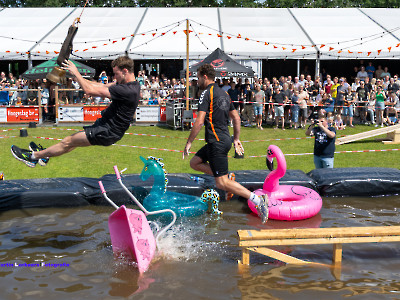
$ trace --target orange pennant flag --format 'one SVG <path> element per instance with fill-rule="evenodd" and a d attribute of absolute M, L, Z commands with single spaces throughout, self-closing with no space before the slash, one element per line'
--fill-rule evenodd
<path fill-rule="evenodd" d="M 59 52 L 58 51 L 54 51 L 55 54 L 59 54 Z"/>
<path fill-rule="evenodd" d="M 244 39 L 247 41 L 250 39 L 246 38 Z"/>
<path fill-rule="evenodd" d="M 49 54 L 50 52 L 46 50 L 46 54 Z"/>
<path fill-rule="evenodd" d="M 122 39 L 122 41 L 126 39 L 126 37 L 122 37 L 121 41 Z"/>
<path fill-rule="evenodd" d="M 354 53 L 349 50 L 348 51 L 348 52 L 349 53 L 351 53 L 349 54 Z"/>
<path fill-rule="evenodd" d="M 97 48 L 97 46 L 92 46 L 93 49 Z"/>
<path fill-rule="evenodd" d="M 333 47 L 329 47 L 329 51 L 331 51 L 335 49 Z"/>
<path fill-rule="evenodd" d="M 178 31 L 173 31 L 174 36 L 177 32 Z"/>
<path fill-rule="evenodd" d="M 326 44 L 321 44 L 320 48 L 323 48 L 325 45 Z"/>
<path fill-rule="evenodd" d="M 84 49 L 83 52 L 88 51 L 88 49 Z"/>
<path fill-rule="evenodd" d="M 391 52 L 391 48 L 393 47 L 388 47 L 389 52 Z"/>
<path fill-rule="evenodd" d="M 400 45 L 400 43 L 395 46 L 398 47 L 400 46 Z"/>
<path fill-rule="evenodd" d="M 12 51 L 7 50 L 6 53 L 10 53 Z"/>
<path fill-rule="evenodd" d="M 221 38 L 222 36 L 223 35 L 217 34 L 217 36 Z"/>
<path fill-rule="evenodd" d="M 78 52 L 80 50 L 76 50 L 73 52 Z"/>
<path fill-rule="evenodd" d="M 131 34 L 132 37 L 136 36 L 134 35 L 136 34 Z"/>
<path fill-rule="evenodd" d="M 231 36 L 227 36 L 228 39 L 231 39 Z"/>
<path fill-rule="evenodd" d="M 361 52 L 357 52 L 358 54 L 362 54 L 364 52 L 359 51 Z"/>
<path fill-rule="evenodd" d="M 371 52 L 369 52 L 368 51 L 367 56 L 370 56 Z"/>
<path fill-rule="evenodd" d="M 265 45 L 269 45 L 269 43 L 267 42 L 265 42 Z"/>
<path fill-rule="evenodd" d="M 116 40 L 112 42 L 113 44 L 117 42 Z"/>
<path fill-rule="evenodd" d="M 278 48 L 277 46 L 273 45 L 273 46 L 275 49 Z"/>
<path fill-rule="evenodd" d="M 237 38 L 241 38 L 241 36 L 242 35 L 238 34 Z"/>
<path fill-rule="evenodd" d="M 286 48 L 284 47 L 281 48 L 284 50 L 286 50 Z"/>
<path fill-rule="evenodd" d="M 379 50 L 377 51 L 378 53 L 379 56 L 382 50 Z"/>
<path fill-rule="evenodd" d="M 166 33 L 165 32 L 160 35 L 164 36 Z"/>
<path fill-rule="evenodd" d="M 302 49 L 305 49 L 306 47 L 302 45 Z"/>
<path fill-rule="evenodd" d="M 106 43 L 104 44 L 102 45 L 104 46 L 109 45 Z"/>
<path fill-rule="evenodd" d="M 342 53 L 342 50 L 339 50 L 338 53 Z"/>
<path fill-rule="evenodd" d="M 153 38 L 156 34 L 157 33 L 152 33 Z"/>
<path fill-rule="evenodd" d="M 292 52 L 294 52 L 298 49 L 292 49 Z"/>

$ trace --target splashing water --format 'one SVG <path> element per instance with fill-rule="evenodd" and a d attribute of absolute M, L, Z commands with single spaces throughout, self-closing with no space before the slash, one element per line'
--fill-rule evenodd
<path fill-rule="evenodd" d="M 216 242 L 210 241 L 205 232 L 205 227 L 208 224 L 200 224 L 196 222 L 193 222 L 193 219 L 185 219 L 187 220 L 182 220 L 180 224 L 176 224 L 159 239 L 159 247 L 161 250 L 158 256 L 166 257 L 170 260 L 181 261 L 192 261 L 207 260 L 207 257 L 214 256 L 213 253 L 217 252 L 224 251 L 224 247 L 221 243 L 221 241 Z"/>

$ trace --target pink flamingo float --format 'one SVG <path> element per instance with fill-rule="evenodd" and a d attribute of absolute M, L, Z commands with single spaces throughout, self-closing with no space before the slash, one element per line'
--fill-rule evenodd
<path fill-rule="evenodd" d="M 312 189 L 303 186 L 293 185 L 280 185 L 278 180 L 285 175 L 287 166 L 285 158 L 280 148 L 274 145 L 270 145 L 267 150 L 267 163 L 268 167 L 271 171 L 266 178 L 263 185 L 263 188 L 255 191 L 255 194 L 260 195 L 267 194 L 269 199 L 268 201 L 269 215 L 269 219 L 292 221 L 310 218 L 318 214 L 322 206 L 322 199 L 318 193 Z M 252 202 L 248 199 L 248 204 L 251 210 L 257 215 L 257 210 Z M 276 158 L 277 162 L 277 166 L 276 170 L 273 170 L 273 158 Z"/>

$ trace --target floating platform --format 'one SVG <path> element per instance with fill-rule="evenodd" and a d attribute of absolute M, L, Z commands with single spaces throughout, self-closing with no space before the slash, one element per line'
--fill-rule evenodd
<path fill-rule="evenodd" d="M 128 195 L 123 191 L 114 174 L 109 174 L 99 178 L 78 177 L 74 178 L 50 178 L 19 180 L 10 180 L 0 181 L 0 210 L 6 210 L 41 207 L 67 207 L 91 205 L 109 205 L 102 196 L 98 183 L 101 179 L 110 198 L 115 199 L 118 206 L 132 203 Z M 287 170 L 285 176 L 280 180 L 280 184 L 301 185 L 315 190 L 323 197 L 374 196 L 386 196 L 400 194 L 400 170 L 389 168 L 335 168 L 333 169 L 316 169 L 307 174 L 299 170 Z M 220 193 L 221 201 L 225 201 L 225 192 L 216 189 L 214 178 L 208 175 L 192 174 L 180 174 L 168 174 L 168 191 L 178 192 L 198 196 L 207 188 L 215 189 Z M 154 183 L 152 178 L 145 182 L 141 181 L 139 174 L 124 174 L 121 179 L 139 201 L 144 200 Z M 252 191 L 261 188 L 269 170 L 246 170 L 244 171 L 234 171 L 237 181 Z M 192 180 L 194 175 L 204 180 L 196 181 Z"/>

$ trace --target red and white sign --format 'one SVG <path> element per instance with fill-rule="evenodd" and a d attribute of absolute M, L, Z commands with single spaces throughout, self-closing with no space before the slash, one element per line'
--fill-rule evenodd
<path fill-rule="evenodd" d="M 86 122 L 91 121 L 95 121 L 99 118 L 101 117 L 101 111 L 107 108 L 107 106 L 92 106 L 88 107 L 84 107 L 83 110 L 83 120 Z"/>
<path fill-rule="evenodd" d="M 160 106 L 160 117 L 159 121 L 162 122 L 166 122 L 166 107 L 164 106 Z"/>
<path fill-rule="evenodd" d="M 8 107 L 7 110 L 7 122 L 38 122 L 39 120 L 39 108 L 37 107 Z"/>

